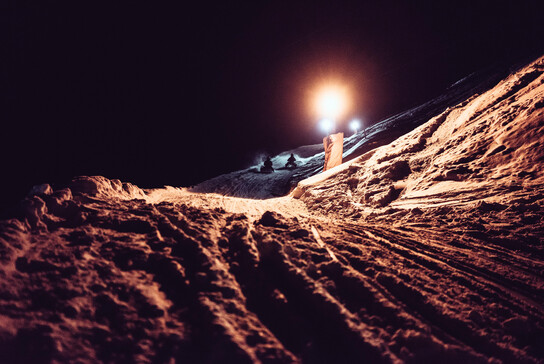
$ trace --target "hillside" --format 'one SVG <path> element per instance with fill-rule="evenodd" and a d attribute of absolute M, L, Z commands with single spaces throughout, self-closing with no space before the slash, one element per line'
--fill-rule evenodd
<path fill-rule="evenodd" d="M 428 102 L 387 118 L 367 127 L 365 131 L 344 138 L 344 147 L 343 160 L 347 161 L 357 157 L 379 146 L 385 145 L 426 122 L 432 117 L 478 93 L 486 91 L 502 79 L 508 72 L 509 67 L 505 65 L 497 65 L 474 73 L 456 82 L 441 94 Z M 275 174 L 264 174 L 258 173 L 260 165 L 251 166 L 246 169 L 218 176 L 192 187 L 192 192 L 207 193 L 217 193 L 230 196 L 259 199 L 263 199 L 287 195 L 301 180 L 322 172 L 324 161 L 323 144 L 316 144 L 301 147 L 281 153 L 272 157 L 273 164 L 276 169 Z M 294 170 L 283 169 L 291 152 L 297 157 L 298 168 Z"/>
<path fill-rule="evenodd" d="M 544 151 L 541 147 L 544 133 L 544 119 L 543 114 L 544 98 L 542 73 L 544 66 L 541 58 L 522 70 L 510 76 L 491 89 L 444 111 L 416 129 L 385 146 L 373 150 L 346 164 L 329 178 L 323 178 L 324 174 L 302 182 L 295 192 L 312 209 L 357 218 L 388 211 L 385 215 L 397 219 L 409 214 L 408 220 L 419 219 L 423 207 L 426 215 L 465 217 L 476 211 L 491 213 L 493 219 L 503 219 L 505 234 L 515 232 L 514 225 L 519 225 L 525 238 L 542 236 L 541 227 L 526 216 L 540 209 L 544 196 L 542 192 Z"/>
<path fill-rule="evenodd" d="M 21 203 L 18 216 L 0 222 L 0 359 L 9 362 L 125 362 L 328 363 L 335 362 L 402 363 L 439 362 L 456 363 L 544 363 L 544 171 L 544 56 L 498 82 L 444 107 L 425 108 L 406 134 L 372 149 L 356 135 L 344 149 L 354 158 L 325 173 L 303 175 L 290 196 L 256 199 L 232 197 L 249 191 L 238 189 L 240 175 L 254 176 L 249 171 L 219 177 L 208 187 L 229 186 L 222 194 L 210 193 L 202 186 L 191 189 L 168 187 L 150 190 L 98 176 L 75 178 L 67 188 L 54 190 L 48 185 L 36 186 Z M 274 185 L 270 180 L 253 180 L 251 194 Z"/>

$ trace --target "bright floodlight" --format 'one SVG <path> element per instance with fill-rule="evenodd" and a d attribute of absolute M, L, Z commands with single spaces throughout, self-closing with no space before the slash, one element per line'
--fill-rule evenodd
<path fill-rule="evenodd" d="M 349 126 L 351 130 L 355 133 L 361 128 L 361 123 L 359 119 L 354 119 L 350 122 Z"/>
<path fill-rule="evenodd" d="M 318 93 L 316 103 L 317 111 L 320 116 L 327 118 L 335 119 L 342 114 L 345 110 L 347 106 L 347 98 L 344 91 L 338 87 L 330 86 L 323 89 Z"/>
<path fill-rule="evenodd" d="M 334 124 L 332 120 L 330 119 L 322 119 L 319 124 L 320 128 L 324 133 L 328 134 L 333 130 Z"/>

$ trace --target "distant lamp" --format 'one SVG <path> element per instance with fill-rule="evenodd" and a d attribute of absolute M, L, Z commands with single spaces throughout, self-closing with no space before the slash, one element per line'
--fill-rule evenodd
<path fill-rule="evenodd" d="M 354 133 L 358 133 L 356 132 L 361 129 L 361 121 L 358 119 L 354 119 L 350 122 L 349 127 Z"/>
<path fill-rule="evenodd" d="M 341 88 L 337 86 L 328 86 L 318 91 L 317 97 L 315 101 L 316 105 L 316 110 L 319 115 L 323 117 L 332 119 L 336 119 L 347 110 L 347 95 L 345 91 Z"/>
<path fill-rule="evenodd" d="M 327 135 L 331 133 L 334 128 L 334 122 L 330 119 L 326 118 L 321 120 L 320 119 L 319 125 L 320 129 Z"/>

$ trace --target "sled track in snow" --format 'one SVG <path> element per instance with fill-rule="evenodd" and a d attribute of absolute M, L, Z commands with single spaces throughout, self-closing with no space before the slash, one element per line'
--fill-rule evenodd
<path fill-rule="evenodd" d="M 77 222 L 52 216 L 42 219 L 43 227 L 31 235 L 15 224 L 3 234 L 4 260 L 13 262 L 2 267 L 3 280 L 0 316 L 16 318 L 14 335 L 4 334 L 0 347 L 0 352 L 34 362 L 68 361 L 77 357 L 95 361 L 142 361 L 165 362 L 172 358 L 188 362 L 375 362 L 487 362 L 492 359 L 508 362 L 543 362 L 544 316 L 542 308 L 543 262 L 522 252 L 515 253 L 502 247 L 436 227 L 405 226 L 400 228 L 371 224 L 360 224 L 295 214 L 296 207 L 287 208 L 290 218 L 269 211 L 255 218 L 217 208 L 200 208 L 182 203 L 165 202 L 150 204 L 142 200 L 122 201 L 89 199 L 80 208 L 84 215 L 73 214 Z M 28 340 L 43 344 L 27 351 Z M 5 245 L 13 234 L 21 244 Z M 45 325 L 52 330 L 39 329 Z"/>
<path fill-rule="evenodd" d="M 354 261 L 356 266 L 362 263 L 345 248 L 345 243 L 353 243 L 353 236 L 358 236 L 360 245 L 372 244 L 378 249 L 386 249 L 389 253 L 388 265 L 398 260 L 406 259 L 414 266 L 419 266 L 417 277 L 419 281 L 414 279 L 415 275 L 398 274 L 392 269 L 395 278 L 385 280 L 376 275 L 377 285 L 382 285 L 400 304 L 406 306 L 413 315 L 432 325 L 437 329 L 480 352 L 490 356 L 497 355 L 506 361 L 517 360 L 517 355 L 504 350 L 505 344 L 489 342 L 484 335 L 477 333 L 476 327 L 482 325 L 473 319 L 481 317 L 472 309 L 482 305 L 471 304 L 467 309 L 469 313 L 468 317 L 450 315 L 439 312 L 445 302 L 435 294 L 433 281 L 439 273 L 441 277 L 451 278 L 449 284 L 441 287 L 454 287 L 464 290 L 470 290 L 474 298 L 485 297 L 493 298 L 493 305 L 498 302 L 509 310 L 506 318 L 521 315 L 542 324 L 544 318 L 542 300 L 542 290 L 523 283 L 519 274 L 512 280 L 499 274 L 492 269 L 482 268 L 467 261 L 469 257 L 457 254 L 462 250 L 446 246 L 442 240 L 447 233 L 433 234 L 430 238 L 428 229 L 413 229 L 418 239 L 410 239 L 404 231 L 365 226 L 352 225 L 343 229 L 348 236 L 342 236 L 343 242 L 338 244 L 339 239 L 329 241 L 338 257 L 344 257 L 348 264 Z M 537 280 L 542 284 L 541 270 L 532 271 L 526 267 L 515 267 L 532 281 Z M 515 261 L 511 260 L 505 263 L 503 259 L 502 265 L 494 263 L 490 267 L 511 270 Z M 377 267 L 366 261 L 364 270 Z M 425 282 L 421 282 L 421 277 L 427 275 L 429 279 Z M 475 253 L 475 251 L 468 252 L 466 247 L 463 253 Z M 481 330 L 489 328 L 481 326 Z M 383 266 L 376 270 L 382 271 Z"/>
<path fill-rule="evenodd" d="M 518 261 L 511 258 L 507 260 L 505 252 L 500 265 L 475 251 L 482 246 L 475 246 L 469 251 L 467 247 L 463 249 L 449 246 L 439 239 L 441 235 L 435 234 L 430 238 L 431 231 L 424 229 L 416 230 L 413 235 L 418 235 L 417 239 L 411 238 L 399 230 L 364 227 L 362 231 L 373 240 L 394 251 L 398 254 L 426 266 L 433 263 L 439 263 L 442 271 L 450 270 L 454 273 L 460 273 L 475 281 L 485 281 L 487 288 L 501 290 L 500 295 L 508 298 L 505 303 L 513 305 L 520 305 L 528 310 L 527 314 L 537 315 L 540 320 L 544 319 L 544 307 L 538 303 L 544 301 L 544 292 L 526 283 L 527 280 L 532 281 L 536 279 L 542 279 L 542 275 L 538 273 L 544 269 L 544 265 L 538 264 L 531 270 L 526 266 L 518 266 Z M 496 270 L 507 268 L 514 279 L 510 279 Z M 480 264 L 485 262 L 483 267 L 472 263 L 475 256 Z M 418 237 L 426 236 L 423 242 Z M 472 240 L 470 244 L 477 245 Z M 472 258 L 467 254 L 473 254 Z M 497 250 L 492 251 L 497 254 Z"/>
<path fill-rule="evenodd" d="M 527 277 L 529 282 L 542 281 L 539 269 L 543 264 L 527 258 L 514 259 L 499 248 L 492 250 L 498 255 L 498 262 L 483 257 L 474 241 L 461 237 L 457 243 L 466 247 L 448 246 L 443 240 L 447 233 L 428 229 L 416 229 L 409 233 L 398 229 L 342 224 L 321 225 L 319 230 L 327 235 L 324 246 L 308 231 L 313 230 L 310 222 L 295 222 L 279 218 L 270 226 L 248 223 L 242 218 L 237 224 L 227 223 L 221 228 L 217 239 L 241 231 L 245 232 L 234 240 L 245 241 L 248 256 L 260 256 L 252 271 L 231 272 L 247 302 L 247 307 L 278 340 L 288 353 L 304 361 L 313 361 L 320 357 L 331 359 L 341 357 L 355 360 L 360 356 L 388 361 L 428 355 L 443 355 L 480 361 L 487 357 L 508 361 L 535 360 L 543 354 L 535 344 L 533 355 L 524 351 L 536 338 L 523 337 L 519 347 L 511 345 L 508 321 L 518 317 L 533 335 L 542 335 L 539 325 L 544 322 L 542 308 L 538 303 L 542 293 L 538 288 L 522 282 Z M 220 255 L 226 266 L 248 267 L 241 254 L 230 247 L 229 253 Z M 435 352 L 414 348 L 412 354 L 405 354 L 411 340 L 424 342 L 426 347 L 431 346 Z M 376 256 L 362 254 L 369 245 Z M 488 318 L 488 304 L 496 311 Z M 506 269 L 510 272 L 509 277 L 500 273 Z M 351 339 L 338 343 L 338 337 Z M 261 241 L 264 228 L 267 239 Z M 301 231 L 302 239 L 294 232 Z"/>

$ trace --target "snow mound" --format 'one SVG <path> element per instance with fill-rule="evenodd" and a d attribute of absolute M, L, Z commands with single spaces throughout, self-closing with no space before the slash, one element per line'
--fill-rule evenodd
<path fill-rule="evenodd" d="M 544 158 L 544 149 L 540 147 L 544 141 L 544 58 L 540 58 L 485 92 L 446 110 L 411 132 L 390 143 L 352 161 L 322 181 L 307 180 L 300 182 L 296 194 L 310 206 L 327 211 L 334 209 L 347 215 L 359 213 L 369 207 L 376 208 L 386 207 L 403 208 L 425 205 L 431 206 L 443 204 L 455 205 L 470 201 L 486 199 L 505 204 L 512 203 L 512 195 L 522 191 L 541 191 L 530 197 L 536 201 L 540 199 L 544 174 L 540 166 Z"/>
<path fill-rule="evenodd" d="M 136 186 L 130 183 L 122 183 L 120 180 L 116 179 L 111 180 L 101 176 L 81 176 L 73 179 L 70 185 L 71 190 L 76 193 L 83 193 L 91 196 L 106 197 L 125 199 L 146 198 L 145 192 Z"/>

